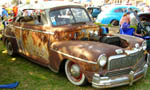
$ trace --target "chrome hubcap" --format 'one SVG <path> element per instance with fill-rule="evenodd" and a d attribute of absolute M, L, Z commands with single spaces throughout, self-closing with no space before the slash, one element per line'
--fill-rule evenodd
<path fill-rule="evenodd" d="M 71 75 L 75 77 L 79 77 L 80 75 L 80 69 L 78 65 L 74 64 L 71 66 Z"/>

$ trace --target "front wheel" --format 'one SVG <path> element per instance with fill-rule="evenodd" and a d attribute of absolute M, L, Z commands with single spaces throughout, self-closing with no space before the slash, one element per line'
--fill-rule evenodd
<path fill-rule="evenodd" d="M 65 72 L 68 79 L 71 83 L 75 85 L 82 86 L 86 84 L 87 84 L 87 80 L 85 76 L 82 72 L 78 64 L 75 63 L 69 60 L 67 60 L 65 64 Z"/>

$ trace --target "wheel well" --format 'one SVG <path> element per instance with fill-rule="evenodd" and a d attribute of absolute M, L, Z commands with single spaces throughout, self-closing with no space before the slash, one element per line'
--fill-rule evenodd
<path fill-rule="evenodd" d="M 113 19 L 110 23 L 111 25 L 113 21 L 117 21 L 117 25 L 119 25 L 119 21 L 115 19 Z M 116 24 L 116 23 L 115 23 Z M 116 26 L 116 25 L 115 26 Z"/>
<path fill-rule="evenodd" d="M 118 21 L 119 23 L 119 20 L 114 19 L 112 20 L 111 20 L 110 24 L 114 21 Z"/>
<path fill-rule="evenodd" d="M 61 64 L 59 68 L 59 72 L 65 72 L 65 64 L 67 60 L 68 59 L 63 59 L 63 62 L 62 60 Z"/>

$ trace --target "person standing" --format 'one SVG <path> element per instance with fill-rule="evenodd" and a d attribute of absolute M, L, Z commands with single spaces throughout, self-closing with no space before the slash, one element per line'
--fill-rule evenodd
<path fill-rule="evenodd" d="M 120 34 L 122 34 L 133 35 L 133 29 L 130 29 L 130 13 L 128 12 L 126 12 L 122 17 L 120 21 Z"/>
<path fill-rule="evenodd" d="M 7 24 L 8 13 L 6 9 L 6 6 L 4 4 L 2 7 L 2 11 L 1 18 L 2 16 L 2 21 L 4 28 L 4 30 Z"/>
<path fill-rule="evenodd" d="M 18 6 L 16 4 L 13 8 L 14 17 L 16 17 L 18 13 Z"/>
<path fill-rule="evenodd" d="M 5 16 L 8 17 L 8 13 L 6 9 L 6 6 L 4 4 L 2 7 L 2 15 L 3 19 Z"/>
<path fill-rule="evenodd" d="M 122 27 L 124 23 L 129 24 L 130 24 L 130 13 L 128 12 L 126 12 L 122 17 L 120 21 L 120 26 Z"/>
<path fill-rule="evenodd" d="M 139 20 L 138 22 L 138 16 L 137 15 L 138 11 L 137 10 L 133 10 L 135 11 L 131 14 L 130 15 L 130 28 L 133 28 L 134 30 L 134 35 L 138 36 L 142 36 L 141 32 L 142 31 L 138 29 L 138 24 Z"/>

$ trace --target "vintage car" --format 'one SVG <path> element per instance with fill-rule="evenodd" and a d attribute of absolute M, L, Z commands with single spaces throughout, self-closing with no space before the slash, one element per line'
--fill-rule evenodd
<path fill-rule="evenodd" d="M 116 35 L 106 34 L 102 34 L 102 32 L 98 25 L 94 24 L 85 8 L 81 5 L 67 2 L 55 1 L 50 1 L 46 3 L 40 3 L 35 9 L 34 7 L 26 9 L 23 10 L 22 14 L 16 17 L 13 22 L 10 22 L 6 28 L 3 33 L 3 41 L 6 46 L 9 55 L 15 55 L 17 52 L 21 55 L 26 57 L 32 61 L 47 67 L 51 69 L 51 70 L 58 73 L 61 69 L 65 70 L 66 75 L 68 79 L 72 84 L 80 86 L 86 84 L 87 82 L 92 83 L 92 86 L 98 88 L 106 88 L 115 87 L 127 84 L 132 85 L 136 81 L 140 79 L 145 76 L 148 68 L 147 61 L 147 56 L 144 52 L 146 48 L 146 43 L 143 39 L 131 36 L 115 34 Z"/>
<path fill-rule="evenodd" d="M 129 8 L 131 11 L 135 11 L 133 10 L 141 11 L 139 9 L 134 6 L 119 5 L 111 5 L 107 6 L 107 8 L 102 8 L 102 9 L 101 13 L 97 16 L 96 22 L 98 23 L 107 24 L 111 24 L 115 26 L 118 26 L 121 18 L 125 12 L 128 12 Z"/>

